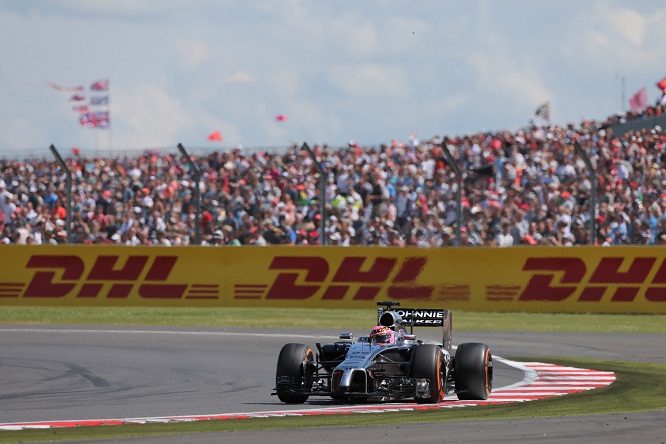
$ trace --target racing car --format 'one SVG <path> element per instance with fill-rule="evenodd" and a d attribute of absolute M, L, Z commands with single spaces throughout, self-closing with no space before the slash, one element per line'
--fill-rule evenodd
<path fill-rule="evenodd" d="M 383 301 L 378 303 L 377 318 L 379 325 L 373 328 L 370 336 L 363 336 L 354 341 L 352 333 L 340 333 L 338 342 L 327 344 L 316 343 L 317 353 L 305 344 L 289 343 L 283 346 L 277 360 L 275 395 L 283 402 L 289 404 L 302 404 L 312 396 L 327 396 L 339 401 L 362 402 L 367 400 L 392 401 L 412 398 L 418 403 L 440 403 L 446 395 L 454 392 L 459 400 L 486 400 L 492 391 L 493 371 L 493 361 L 489 346 L 482 343 L 464 343 L 457 346 L 454 355 L 452 344 L 452 312 L 444 309 L 423 309 L 401 308 L 399 302 Z M 441 344 L 426 343 L 415 336 L 413 327 L 441 327 L 443 331 Z"/>

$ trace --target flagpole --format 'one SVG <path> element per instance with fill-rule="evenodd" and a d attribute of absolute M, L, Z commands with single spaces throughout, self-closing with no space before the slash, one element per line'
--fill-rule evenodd
<path fill-rule="evenodd" d="M 111 111 L 110 88 L 110 79 L 107 79 L 107 94 L 108 100 L 107 104 L 108 120 L 109 120 L 108 127 L 108 142 L 109 154 L 111 157 L 113 153 L 112 142 L 112 134 L 113 128 L 111 122 Z"/>
<path fill-rule="evenodd" d="M 625 113 L 626 95 L 626 91 L 625 78 L 623 74 L 621 73 L 616 73 L 616 78 L 620 79 L 621 83 L 621 112 Z"/>

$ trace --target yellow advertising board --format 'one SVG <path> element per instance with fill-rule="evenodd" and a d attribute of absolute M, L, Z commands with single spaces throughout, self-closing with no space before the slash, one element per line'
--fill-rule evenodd
<path fill-rule="evenodd" d="M 437 249 L 362 247 L 137 247 L 115 246 L 8 246 L 0 246 L 0 305 L 71 306 L 180 306 L 366 308 L 377 301 L 394 300 L 413 307 L 441 307 L 460 310 L 488 311 L 647 313 L 666 313 L 666 249 L 654 247 L 596 247 L 441 248 Z"/>

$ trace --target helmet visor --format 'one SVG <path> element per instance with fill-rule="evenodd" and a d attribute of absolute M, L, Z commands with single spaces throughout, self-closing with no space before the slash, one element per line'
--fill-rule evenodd
<path fill-rule="evenodd" d="M 386 343 L 391 341 L 391 336 L 388 334 L 381 334 L 373 336 L 375 342 L 380 343 Z"/>

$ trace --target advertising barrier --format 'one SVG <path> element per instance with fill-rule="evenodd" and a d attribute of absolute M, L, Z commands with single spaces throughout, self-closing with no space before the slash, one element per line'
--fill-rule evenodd
<path fill-rule="evenodd" d="M 375 301 L 394 300 L 413 307 L 443 306 L 450 309 L 484 311 L 645 313 L 666 313 L 666 249 L 651 247 L 589 247 L 441 248 L 437 249 L 405 248 L 312 246 L 308 247 L 137 247 L 115 246 L 28 246 L 0 245 L 0 305 L 70 306 L 297 307 L 341 308 L 366 308 Z"/>

